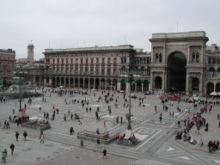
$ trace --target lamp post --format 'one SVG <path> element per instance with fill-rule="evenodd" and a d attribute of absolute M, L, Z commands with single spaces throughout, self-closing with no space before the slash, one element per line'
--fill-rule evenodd
<path fill-rule="evenodd" d="M 19 78 L 19 84 L 18 82 L 19 86 L 19 112 L 21 112 L 22 108 L 22 89 L 21 91 L 22 79 L 21 79 L 23 75 L 24 77 L 24 73 L 25 73 L 22 67 L 21 66 L 14 69 L 16 70 L 14 71 L 17 76 L 18 74 Z"/>
<path fill-rule="evenodd" d="M 129 74 L 129 78 L 128 76 L 129 82 L 129 107 L 128 120 L 128 125 L 127 129 L 130 130 L 132 129 L 131 124 L 131 84 L 133 75 L 130 73 Z"/>

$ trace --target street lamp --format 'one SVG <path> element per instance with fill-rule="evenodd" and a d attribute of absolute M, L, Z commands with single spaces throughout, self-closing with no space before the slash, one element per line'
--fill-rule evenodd
<path fill-rule="evenodd" d="M 21 66 L 16 68 L 15 67 L 14 73 L 19 76 L 19 84 L 18 82 L 19 86 L 19 112 L 21 112 L 22 108 L 21 101 L 22 103 L 22 95 L 21 86 L 23 83 L 21 77 L 22 79 L 22 75 L 23 77 L 25 72 L 24 70 Z"/>
<path fill-rule="evenodd" d="M 128 76 L 129 80 L 129 107 L 128 120 L 128 125 L 127 129 L 130 130 L 132 129 L 131 124 L 131 85 L 133 76 L 130 72 L 129 74 L 129 78 Z"/>

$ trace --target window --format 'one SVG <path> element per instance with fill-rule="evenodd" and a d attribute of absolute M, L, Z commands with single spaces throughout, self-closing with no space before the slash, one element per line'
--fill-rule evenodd
<path fill-rule="evenodd" d="M 118 63 L 117 62 L 117 59 L 115 57 L 114 59 L 114 64 Z"/>
<path fill-rule="evenodd" d="M 159 62 L 159 56 L 156 52 L 155 57 L 155 61 L 156 63 Z"/>
<path fill-rule="evenodd" d="M 192 54 L 192 62 L 195 63 L 196 61 L 196 56 L 194 52 Z"/>
<path fill-rule="evenodd" d="M 108 58 L 108 64 L 110 64 L 111 60 L 111 58 Z"/>
<path fill-rule="evenodd" d="M 96 62 L 98 65 L 99 61 L 99 58 L 96 58 Z"/>
<path fill-rule="evenodd" d="M 161 64 L 162 60 L 162 55 L 163 54 L 159 53 L 159 61 Z"/>
<path fill-rule="evenodd" d="M 211 64 L 211 57 L 208 57 L 208 64 Z"/>
<path fill-rule="evenodd" d="M 200 56 L 198 52 L 196 54 L 196 62 L 199 63 L 199 60 Z"/>

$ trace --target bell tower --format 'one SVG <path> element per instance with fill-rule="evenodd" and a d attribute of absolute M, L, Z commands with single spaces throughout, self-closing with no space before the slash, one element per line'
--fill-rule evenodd
<path fill-rule="evenodd" d="M 30 45 L 29 43 L 27 47 L 28 49 L 28 63 L 31 63 L 29 64 L 33 63 L 34 59 L 34 45 L 30 43 Z"/>

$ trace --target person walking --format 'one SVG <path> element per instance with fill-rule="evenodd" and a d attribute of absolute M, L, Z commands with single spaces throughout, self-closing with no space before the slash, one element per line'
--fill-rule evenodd
<path fill-rule="evenodd" d="M 4 149 L 2 153 L 2 159 L 3 163 L 6 163 L 7 155 L 7 149 Z"/>
<path fill-rule="evenodd" d="M 26 141 L 27 136 L 27 132 L 25 130 L 23 133 L 24 140 Z"/>
<path fill-rule="evenodd" d="M 107 160 L 107 150 L 105 148 L 103 151 L 103 158 L 106 158 Z"/>
<path fill-rule="evenodd" d="M 11 153 L 11 155 L 13 155 L 15 146 L 13 143 L 10 145 Z"/>
<path fill-rule="evenodd" d="M 17 130 L 15 134 L 16 140 L 17 141 L 18 141 L 19 133 Z"/>
<path fill-rule="evenodd" d="M 74 128 L 72 127 L 70 127 L 70 135 L 73 135 L 74 131 Z"/>

